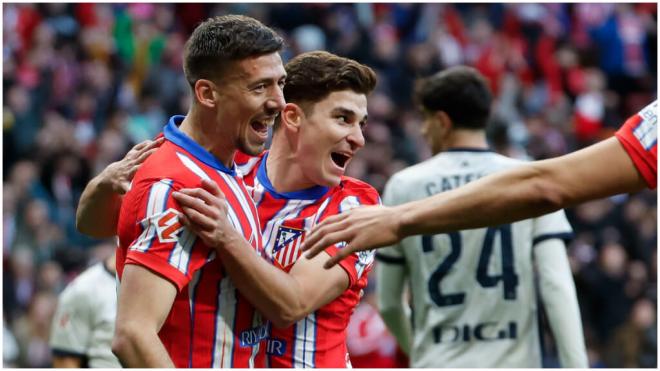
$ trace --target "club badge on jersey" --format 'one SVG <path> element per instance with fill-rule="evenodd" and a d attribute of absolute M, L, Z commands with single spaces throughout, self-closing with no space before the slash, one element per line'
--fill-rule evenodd
<path fill-rule="evenodd" d="M 302 243 L 302 238 L 304 234 L 304 230 L 296 228 L 279 225 L 277 232 L 275 242 L 272 253 L 272 257 L 281 267 L 285 268 L 293 264 L 301 254 L 300 248 Z"/>

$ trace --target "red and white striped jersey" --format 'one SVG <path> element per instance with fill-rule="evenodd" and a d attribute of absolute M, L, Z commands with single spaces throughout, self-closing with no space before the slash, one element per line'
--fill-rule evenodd
<path fill-rule="evenodd" d="M 330 188 L 317 186 L 301 191 L 286 193 L 277 193 L 268 178 L 266 168 L 267 152 L 258 157 L 248 157 L 241 154 L 236 156 L 236 163 L 257 205 L 263 237 L 264 249 L 274 265 L 288 273 L 301 255 L 300 248 L 306 234 L 314 225 L 328 217 L 361 205 L 381 204 L 376 190 L 364 182 L 343 176 L 339 186 Z M 306 367 L 339 368 L 351 367 L 346 345 L 346 331 L 350 317 L 359 301 L 361 289 L 367 285 L 367 275 L 373 263 L 373 250 L 354 254 L 339 263 L 348 275 L 350 283 L 348 289 L 333 301 L 312 313 L 289 328 L 279 329 L 272 327 L 270 337 L 265 347 L 267 367 L 301 368 Z M 341 245 L 325 250 L 332 255 L 336 254 Z"/>
<path fill-rule="evenodd" d="M 120 243 L 117 254 L 117 270 L 120 280 L 126 263 L 145 267 L 172 282 L 177 287 L 177 293 L 171 310 L 159 333 L 160 338 L 177 368 L 252 367 L 261 342 L 267 335 L 267 326 L 251 305 L 236 289 L 225 273 L 215 251 L 207 246 L 179 222 L 180 207 L 171 196 L 172 191 L 200 186 L 202 177 L 216 182 L 227 197 L 229 218 L 233 226 L 241 232 L 259 254 L 263 251 L 257 210 L 241 178 L 237 176 L 234 169 L 228 169 L 212 155 L 176 128 L 184 116 L 173 116 L 164 129 L 165 142 L 140 168 L 135 176 L 130 190 L 123 199 L 118 228 Z"/>
<path fill-rule="evenodd" d="M 657 128 L 658 104 L 657 100 L 643 109 L 638 113 L 628 119 L 620 129 L 616 132 L 616 136 L 619 140 L 646 182 L 649 188 L 655 189 L 657 185 Z"/>

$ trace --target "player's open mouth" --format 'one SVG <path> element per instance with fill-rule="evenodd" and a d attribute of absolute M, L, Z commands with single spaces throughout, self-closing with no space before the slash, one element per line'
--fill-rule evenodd
<path fill-rule="evenodd" d="M 351 156 L 349 155 L 337 152 L 331 152 L 331 157 L 334 163 L 339 167 L 343 169 L 346 165 L 349 160 L 350 160 Z"/>
<path fill-rule="evenodd" d="M 250 125 L 253 130 L 262 136 L 267 136 L 268 132 L 268 127 L 271 126 L 272 122 L 271 120 L 253 120 Z"/>

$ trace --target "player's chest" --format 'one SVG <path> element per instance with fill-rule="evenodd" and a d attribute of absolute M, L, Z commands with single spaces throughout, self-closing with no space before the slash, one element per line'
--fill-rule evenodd
<path fill-rule="evenodd" d="M 327 202 L 313 200 L 289 200 L 285 202 L 278 200 L 263 200 L 258 207 L 262 229 L 264 248 L 268 257 L 272 259 L 278 267 L 289 270 L 302 254 L 301 247 L 307 233 L 313 226 L 319 222 L 327 208 Z"/>

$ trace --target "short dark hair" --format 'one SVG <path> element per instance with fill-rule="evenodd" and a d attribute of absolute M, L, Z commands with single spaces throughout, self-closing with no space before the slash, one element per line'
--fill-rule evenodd
<path fill-rule="evenodd" d="M 427 78 L 421 80 L 416 84 L 415 99 L 424 111 L 443 111 L 449 116 L 455 127 L 470 129 L 482 129 L 486 126 L 490 113 L 492 97 L 487 81 L 476 69 L 465 66 L 455 66 L 439 72 Z"/>
<path fill-rule="evenodd" d="M 198 25 L 186 42 L 184 49 L 183 63 L 184 73 L 187 80 L 191 87 L 200 79 L 206 79 L 215 80 L 222 76 L 225 67 L 231 62 L 254 56 L 264 55 L 280 51 L 284 45 L 284 41 L 277 33 L 254 18 L 241 15 L 226 15 L 210 18 Z"/>
<path fill-rule="evenodd" d="M 376 86 L 377 78 L 375 72 L 369 67 L 351 59 L 341 57 L 325 51 L 314 51 L 300 54 L 289 61 L 285 67 L 287 74 L 286 83 L 283 90 L 284 97 L 287 103 L 295 103 L 300 105 L 303 109 L 324 99 L 333 92 L 351 89 L 353 92 L 369 95 Z M 279 128 L 279 120 L 276 120 L 275 128 Z"/>

